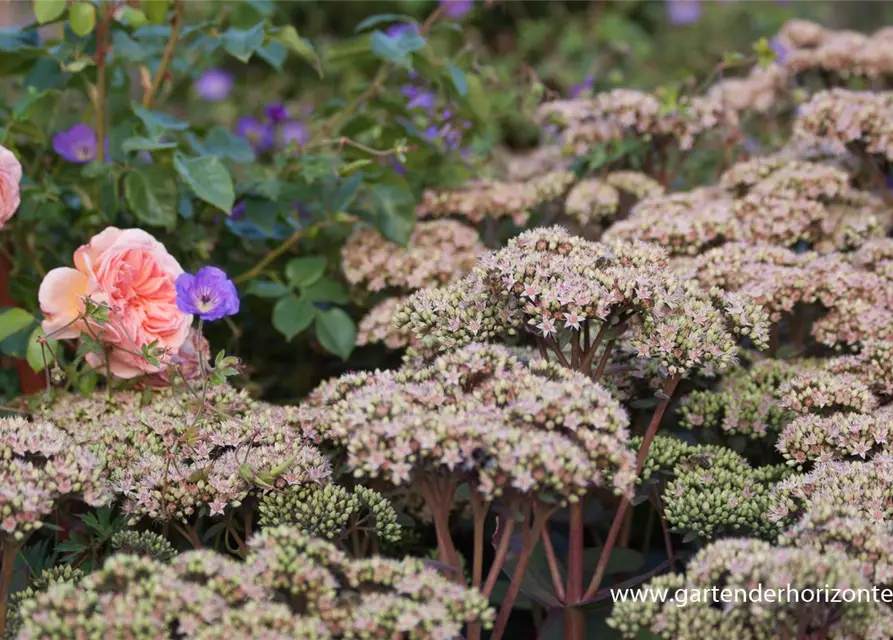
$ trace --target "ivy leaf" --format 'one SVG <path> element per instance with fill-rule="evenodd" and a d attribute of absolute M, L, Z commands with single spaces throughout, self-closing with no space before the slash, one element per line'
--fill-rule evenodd
<path fill-rule="evenodd" d="M 334 308 L 319 312 L 315 326 L 316 337 L 322 347 L 331 353 L 338 356 L 343 360 L 347 360 L 354 348 L 356 341 L 357 328 L 353 321 L 343 309 Z"/>
<path fill-rule="evenodd" d="M 281 298 L 274 306 L 272 316 L 272 323 L 275 329 L 284 335 L 289 341 L 308 327 L 313 321 L 316 316 L 317 312 L 313 304 L 306 300 L 298 298 L 294 293 Z"/>
<path fill-rule="evenodd" d="M 131 170 L 126 177 L 124 183 L 125 197 L 136 218 L 147 225 L 172 228 L 176 225 L 177 215 L 177 185 L 171 173 L 165 168 L 159 165 L 145 165 Z"/>
<path fill-rule="evenodd" d="M 177 152 L 174 156 L 174 166 L 178 173 L 184 181 L 195 193 L 198 198 L 222 210 L 227 214 L 231 213 L 235 198 L 233 181 L 227 169 L 217 157 L 207 156 L 188 158 Z"/>
<path fill-rule="evenodd" d="M 310 257 L 300 257 L 292 259 L 285 267 L 285 275 L 292 286 L 297 287 L 303 287 L 311 284 L 317 281 L 323 275 L 326 265 L 326 261 L 324 257 L 320 256 L 312 256 Z"/>
<path fill-rule="evenodd" d="M 222 40 L 224 49 L 231 55 L 243 62 L 248 62 L 258 48 L 262 47 L 265 39 L 264 28 L 264 23 L 262 22 L 249 29 L 240 29 L 232 26 L 223 33 Z"/>
<path fill-rule="evenodd" d="M 83 1 L 73 3 L 69 11 L 69 24 L 73 32 L 77 35 L 83 37 L 87 36 L 92 33 L 96 25 L 96 10 L 92 3 Z"/>
<path fill-rule="evenodd" d="M 36 19 L 39 24 L 45 24 L 57 20 L 64 12 L 67 4 L 66 0 L 33 0 L 33 8 Z"/>
<path fill-rule="evenodd" d="M 0 314 L 0 342 L 25 328 L 34 321 L 33 316 L 25 310 L 20 308 L 10 308 Z"/>

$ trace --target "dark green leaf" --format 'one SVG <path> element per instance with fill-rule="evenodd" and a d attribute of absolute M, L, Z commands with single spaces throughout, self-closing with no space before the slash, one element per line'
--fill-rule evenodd
<path fill-rule="evenodd" d="M 548 608 L 558 607 L 562 606 L 554 593 L 551 574 L 542 544 L 538 543 L 532 552 L 522 579 L 521 592 L 533 601 Z M 519 554 L 515 551 L 511 551 L 507 554 L 503 570 L 511 580 L 517 569 Z M 513 544 L 520 549 L 522 534 L 513 534 L 517 541 Z"/>
<path fill-rule="evenodd" d="M 267 44 L 257 49 L 256 54 L 278 71 L 281 71 L 284 63 L 287 57 L 288 51 L 284 44 L 275 40 L 270 40 Z"/>
<path fill-rule="evenodd" d="M 247 287 L 247 294 L 254 295 L 263 298 L 279 298 L 289 293 L 290 291 L 289 287 L 281 283 L 265 280 L 252 280 Z"/>
<path fill-rule="evenodd" d="M 353 321 L 343 309 L 333 308 L 317 312 L 317 320 L 315 326 L 316 337 L 322 347 L 331 353 L 338 356 L 343 360 L 347 360 L 355 346 L 357 329 Z"/>
<path fill-rule="evenodd" d="M 284 335 L 290 341 L 295 336 L 305 330 L 313 321 L 316 316 L 317 312 L 312 303 L 306 300 L 300 299 L 295 295 L 291 294 L 280 298 L 274 306 L 272 316 L 272 323 L 275 329 Z"/>
<path fill-rule="evenodd" d="M 480 77 L 476 74 L 469 74 L 467 77 L 467 94 L 465 98 L 471 112 L 478 121 L 484 122 L 488 121 L 491 110 L 491 104 L 486 90 Z"/>
<path fill-rule="evenodd" d="M 326 261 L 325 257 L 319 256 L 311 256 L 294 258 L 286 265 L 285 274 L 291 285 L 295 287 L 304 287 L 317 281 L 323 275 L 326 265 Z"/>
<path fill-rule="evenodd" d="M 326 276 L 322 276 L 312 284 L 303 289 L 302 293 L 302 297 L 307 300 L 314 303 L 320 303 L 347 304 L 350 300 L 348 293 L 340 283 Z"/>
<path fill-rule="evenodd" d="M 124 183 L 125 197 L 136 218 L 147 225 L 172 228 L 176 225 L 177 215 L 177 187 L 175 179 L 169 170 L 159 165 L 153 165 L 134 167 L 127 175 Z"/>
<path fill-rule="evenodd" d="M 615 547 L 612 551 L 606 567 L 605 575 L 612 575 L 618 573 L 633 573 L 639 570 L 644 563 L 644 556 L 640 553 L 632 549 Z M 584 573 L 587 575 L 593 574 L 601 557 L 602 547 L 585 550 L 583 562 L 584 566 Z"/>
<path fill-rule="evenodd" d="M 251 146 L 248 141 L 241 137 L 236 135 L 222 127 L 218 127 L 211 130 L 206 137 L 204 143 L 206 148 L 206 152 L 219 157 L 228 159 L 238 163 L 249 163 L 255 161 L 255 155 Z"/>
<path fill-rule="evenodd" d="M 174 167 L 184 181 L 195 193 L 197 197 L 229 214 L 232 209 L 235 198 L 234 187 L 232 179 L 226 168 L 217 157 L 209 156 L 188 158 L 177 152 L 174 156 Z"/>
<path fill-rule="evenodd" d="M 263 46 L 265 36 L 264 31 L 264 25 L 262 22 L 249 29 L 239 29 L 232 26 L 224 32 L 222 38 L 224 49 L 231 55 L 243 62 L 248 62 L 259 47 Z"/>
<path fill-rule="evenodd" d="M 374 218 L 376 226 L 383 236 L 402 246 L 407 244 L 414 228 L 416 217 L 416 201 L 406 182 L 401 177 L 394 175 L 385 181 L 373 184 L 370 188 L 374 211 Z"/>
<path fill-rule="evenodd" d="M 177 119 L 164 113 L 154 112 L 144 108 L 136 103 L 132 103 L 132 111 L 141 119 L 151 137 L 158 138 L 164 130 L 185 130 L 189 128 L 189 123 Z"/>

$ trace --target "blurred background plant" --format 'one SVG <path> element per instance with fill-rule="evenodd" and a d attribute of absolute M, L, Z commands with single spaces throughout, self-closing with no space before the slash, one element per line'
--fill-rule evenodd
<path fill-rule="evenodd" d="M 320 381 L 344 370 L 397 363 L 397 357 L 380 345 L 357 346 L 357 322 L 380 298 L 352 289 L 339 270 L 342 248 L 357 228 L 370 227 L 398 246 L 410 240 L 424 189 L 457 187 L 471 179 L 495 176 L 506 159 L 538 146 L 542 134 L 533 114 L 541 100 L 624 87 L 678 91 L 715 79 L 716 61 L 733 52 L 748 55 L 754 42 L 773 35 L 786 20 L 804 16 L 834 27 L 870 27 L 884 20 L 885 4 L 868 2 L 493 2 L 409 0 L 398 2 L 143 2 L 44 0 L 0 3 L 7 26 L 0 31 L 4 104 L 0 108 L 0 141 L 18 154 L 25 169 L 21 208 L 2 236 L 6 313 L 0 315 L 0 351 L 12 359 L 0 371 L 4 399 L 39 386 L 20 359 L 41 370 L 36 290 L 43 276 L 104 226 L 145 227 L 163 242 L 188 272 L 203 264 L 220 264 L 235 279 L 243 298 L 242 314 L 212 329 L 210 340 L 243 359 L 253 391 L 270 398 L 294 401 Z M 695 157 L 681 179 L 696 183 L 714 169 Z M 70 370 L 76 355 L 59 353 Z M 88 392 L 96 382 L 93 375 L 81 389 Z"/>

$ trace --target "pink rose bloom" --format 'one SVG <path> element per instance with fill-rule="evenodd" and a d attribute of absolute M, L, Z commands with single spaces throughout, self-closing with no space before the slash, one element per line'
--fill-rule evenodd
<path fill-rule="evenodd" d="M 151 365 L 139 354 L 143 346 L 157 341 L 157 346 L 170 354 L 177 354 L 186 340 L 192 323 L 192 316 L 179 310 L 176 304 L 175 279 L 184 271 L 162 244 L 143 230 L 109 227 L 92 238 L 89 244 L 80 247 L 74 254 L 75 268 L 62 267 L 53 270 L 44 278 L 39 291 L 39 302 L 46 319 L 42 325 L 45 332 L 58 339 L 74 338 L 88 332 L 84 320 L 77 317 L 85 310 L 84 297 L 109 307 L 109 323 L 100 325 L 92 320 L 90 328 L 107 345 L 114 347 L 109 354 L 112 374 L 121 378 L 131 378 L 142 374 L 159 372 L 162 368 Z M 99 354 L 87 354 L 87 361 L 97 369 L 105 363 Z"/>
<path fill-rule="evenodd" d="M 22 175 L 22 168 L 16 156 L 8 149 L 0 145 L 0 229 L 14 215 L 20 203 L 20 183 Z"/>

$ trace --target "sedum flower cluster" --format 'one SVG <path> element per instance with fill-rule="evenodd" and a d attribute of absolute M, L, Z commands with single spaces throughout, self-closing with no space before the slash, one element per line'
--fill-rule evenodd
<path fill-rule="evenodd" d="M 573 501 L 590 490 L 604 485 L 618 493 L 630 493 L 634 479 L 634 456 L 628 445 L 627 414 L 608 392 L 585 375 L 539 360 L 524 362 L 501 346 L 470 344 L 422 366 L 408 365 L 396 372 L 350 375 L 324 385 L 308 399 L 299 415 L 304 423 L 347 450 L 347 464 L 358 478 L 382 478 L 397 486 L 445 473 L 465 480 L 487 500 L 508 494 L 523 496 L 553 494 L 558 501 Z"/>
<path fill-rule="evenodd" d="M 593 223 L 604 224 L 614 219 L 625 217 L 635 203 L 645 198 L 661 194 L 665 191 L 661 184 L 643 173 L 632 171 L 615 171 L 599 178 L 585 178 L 576 183 L 570 190 L 564 203 L 564 213 L 584 227 Z"/>
<path fill-rule="evenodd" d="M 397 313 L 397 325 L 413 332 L 425 348 L 444 351 L 474 341 L 492 340 L 500 335 L 526 331 L 546 341 L 556 341 L 563 332 L 578 336 L 593 322 L 622 333 L 632 320 L 638 325 L 630 342 L 642 357 L 656 360 L 672 375 L 696 367 L 724 370 L 736 360 L 738 338 L 748 338 L 760 349 L 768 338 L 768 319 L 762 309 L 745 298 L 717 291 L 709 292 L 675 277 L 667 267 L 666 253 L 654 245 L 638 242 L 592 243 L 557 227 L 530 230 L 511 240 L 505 248 L 482 256 L 478 267 L 454 286 L 438 290 L 423 290 L 413 295 Z"/>
<path fill-rule="evenodd" d="M 780 391 L 781 385 L 800 373 L 803 365 L 780 360 L 765 359 L 755 362 L 748 368 L 741 367 L 728 372 L 716 389 L 694 391 L 683 398 L 677 409 L 681 426 L 691 429 L 717 430 L 728 435 L 743 435 L 753 439 L 765 438 L 768 434 L 778 432 L 789 419 L 790 414 L 780 403 L 782 396 Z"/>
<path fill-rule="evenodd" d="M 457 216 L 474 224 L 478 224 L 486 219 L 510 219 L 517 227 L 526 224 L 532 212 L 538 208 L 561 198 L 576 179 L 573 172 L 563 168 L 514 181 L 481 180 L 472 182 L 459 189 L 437 191 L 428 189 L 424 192 L 418 208 L 419 218 L 435 218 Z"/>
<path fill-rule="evenodd" d="M 198 514 L 222 515 L 228 506 L 237 507 L 248 495 L 298 484 L 325 482 L 331 474 L 330 462 L 305 437 L 289 416 L 289 410 L 252 401 L 244 392 L 221 386 L 209 389 L 203 410 L 195 404 L 200 400 L 186 392 L 168 389 L 154 393 L 149 404 L 143 404 L 142 394 L 127 392 L 116 393 L 109 399 L 96 395 L 85 398 L 78 396 L 63 397 L 48 409 L 48 414 L 75 442 L 105 458 L 107 478 L 112 490 L 123 499 L 122 508 L 134 521 L 144 516 L 160 521 L 186 521 Z"/>
<path fill-rule="evenodd" d="M 738 125 L 737 115 L 715 97 L 707 96 L 684 97 L 670 107 L 662 103 L 658 96 L 632 89 L 616 89 L 590 97 L 548 102 L 541 107 L 539 115 L 542 121 L 560 126 L 560 144 L 580 155 L 591 146 L 628 137 L 672 139 L 681 150 L 691 149 L 696 138 L 720 129 L 733 129 Z"/>
<path fill-rule="evenodd" d="M 795 135 L 820 138 L 835 143 L 840 153 L 851 148 L 893 160 L 893 126 L 890 121 L 893 110 L 893 94 L 886 92 L 854 91 L 843 89 L 832 89 L 815 94 L 809 102 L 803 105 L 795 123 Z"/>
<path fill-rule="evenodd" d="M 0 512 L 0 541 L 18 546 L 33 532 L 42 527 L 42 518 L 52 512 L 56 504 L 66 497 L 78 497 L 91 506 L 99 506 L 108 502 L 111 498 L 103 472 L 102 458 L 62 429 L 45 420 L 30 422 L 20 417 L 0 418 Z"/>
<path fill-rule="evenodd" d="M 128 530 L 115 533 L 110 540 L 110 546 L 115 553 L 131 554 L 148 557 L 163 563 L 171 562 L 178 552 L 164 536 L 151 531 L 138 531 Z"/>
<path fill-rule="evenodd" d="M 35 598 L 38 594 L 46 591 L 54 585 L 62 583 L 76 584 L 85 576 L 84 572 L 69 565 L 58 565 L 42 571 L 32 579 L 26 588 L 13 594 L 9 599 L 6 624 L 3 638 L 10 639 L 16 638 L 23 621 L 20 612 L 21 605 L 24 601 Z"/>
<path fill-rule="evenodd" d="M 366 639 L 398 636 L 418 640 L 449 640 L 460 637 L 462 626 L 473 621 L 488 624 L 493 615 L 483 596 L 447 580 L 416 559 L 390 560 L 377 557 L 367 560 L 352 560 L 323 540 L 308 537 L 293 528 L 273 527 L 249 540 L 250 554 L 243 564 L 210 551 L 185 552 L 169 564 L 136 555 L 118 554 L 109 558 L 101 569 L 77 582 L 59 583 L 21 603 L 21 638 L 66 637 L 195 638 L 207 639 L 232 637 L 334 639 Z"/>
<path fill-rule="evenodd" d="M 770 638 L 801 637 L 882 638 L 893 634 L 893 616 L 884 604 L 865 598 L 844 602 L 842 598 L 832 599 L 833 591 L 826 592 L 826 586 L 871 590 L 871 582 L 860 572 L 861 564 L 841 551 L 812 547 L 775 547 L 764 541 L 745 538 L 730 538 L 714 542 L 697 553 L 687 566 L 685 574 L 673 574 L 653 579 L 646 586 L 653 589 L 666 588 L 673 599 L 663 602 L 646 598 L 641 603 L 630 600 L 615 603 L 608 624 L 627 638 L 636 638 L 643 632 L 680 640 L 692 640 L 708 637 L 762 640 Z M 742 590 L 748 595 L 758 584 L 763 594 L 772 590 L 777 598 L 737 596 L 734 590 Z"/>
<path fill-rule="evenodd" d="M 305 534 L 330 539 L 339 539 L 351 532 L 363 530 L 370 531 L 383 541 L 395 543 L 402 538 L 397 514 L 390 502 L 379 493 L 366 487 L 357 486 L 351 492 L 339 485 L 333 484 L 322 485 L 309 484 L 289 487 L 281 491 L 267 493 L 261 499 L 258 507 L 259 523 L 262 527 L 285 525 L 296 527 Z"/>
<path fill-rule="evenodd" d="M 406 301 L 407 296 L 387 297 L 371 308 L 358 324 L 356 344 L 360 346 L 377 343 L 383 343 L 390 349 L 400 349 L 408 346 L 414 342 L 412 335 L 405 330 L 396 328 L 393 323 L 397 309 Z"/>

